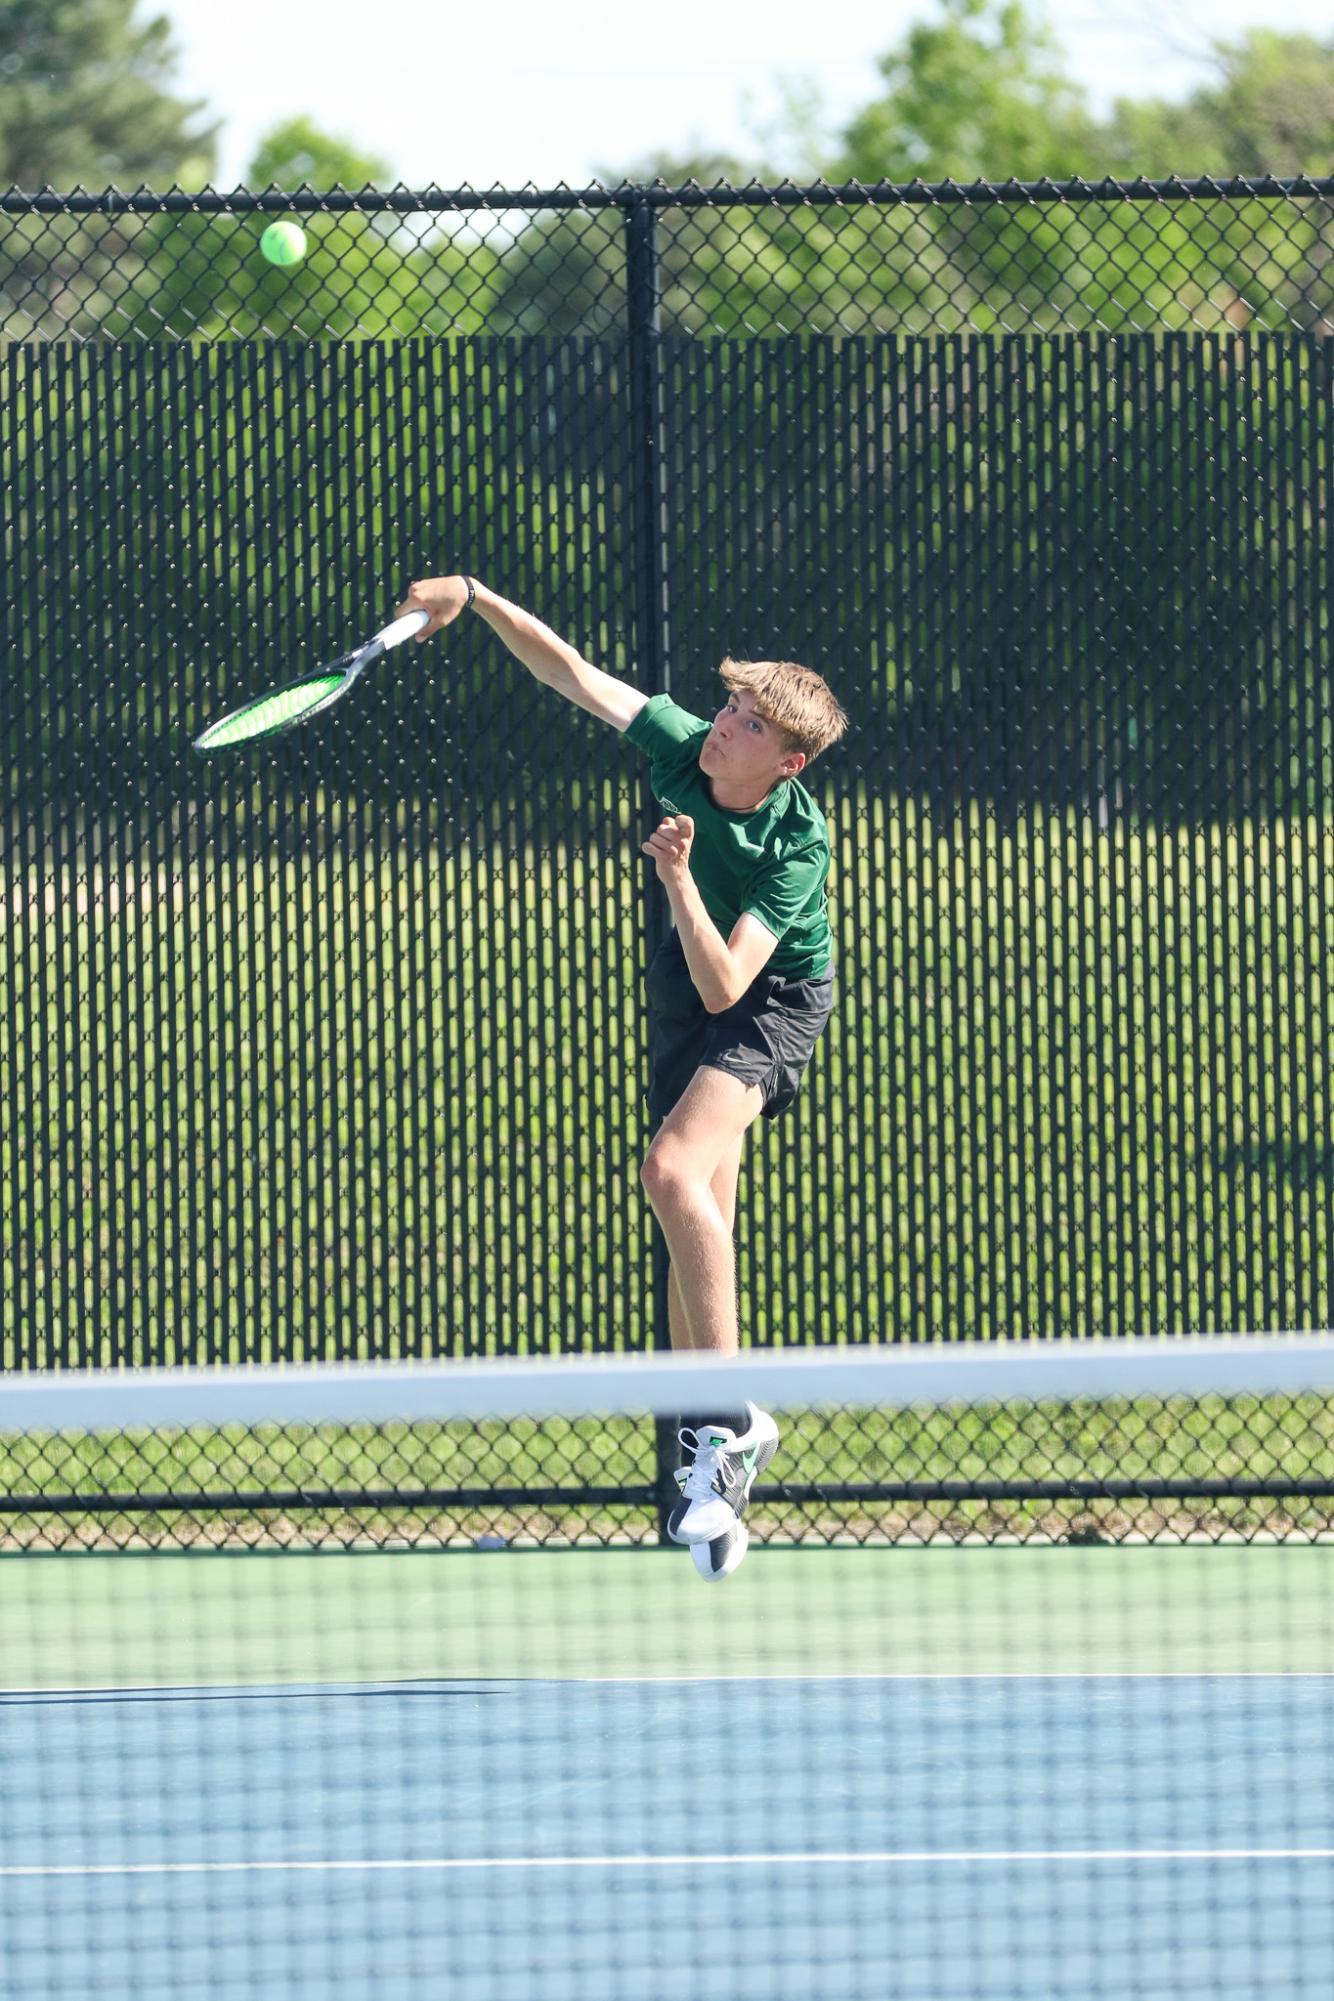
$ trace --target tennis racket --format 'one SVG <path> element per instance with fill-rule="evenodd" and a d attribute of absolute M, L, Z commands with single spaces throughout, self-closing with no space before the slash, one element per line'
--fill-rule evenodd
<path fill-rule="evenodd" d="M 284 733 L 340 700 L 367 667 L 414 634 L 430 619 L 427 610 L 413 611 L 393 621 L 364 645 L 280 687 L 256 697 L 219 718 L 194 739 L 193 748 L 201 754 L 211 754 Z"/>

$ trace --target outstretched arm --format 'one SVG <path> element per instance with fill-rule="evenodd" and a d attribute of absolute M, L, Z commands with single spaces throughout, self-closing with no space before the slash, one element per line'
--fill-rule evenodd
<path fill-rule="evenodd" d="M 586 711 L 624 731 L 650 699 L 647 694 L 591 665 L 536 617 L 474 580 L 474 609 L 535 678 Z M 467 582 L 462 575 L 413 582 L 399 613 L 421 608 L 430 612 L 430 621 L 417 636 L 419 644 L 453 621 L 468 604 Z"/>

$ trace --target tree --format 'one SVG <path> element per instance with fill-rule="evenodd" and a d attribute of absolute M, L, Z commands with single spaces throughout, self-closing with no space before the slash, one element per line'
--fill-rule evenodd
<path fill-rule="evenodd" d="M 1214 44 L 1215 79 L 1195 90 L 1180 104 L 1157 99 L 1118 100 L 1111 119 L 1099 135 L 1099 150 L 1110 172 L 1161 177 L 1171 174 L 1266 175 L 1327 174 L 1334 151 L 1334 42 L 1266 29 L 1252 29 L 1238 42 Z"/>
<path fill-rule="evenodd" d="M 118 330 L 149 339 L 165 332 L 180 337 L 371 337 L 467 330 L 485 321 L 498 255 L 486 246 L 460 243 L 457 219 L 353 211 L 301 214 L 308 249 L 298 265 L 278 269 L 264 262 L 258 243 L 269 214 L 157 215 L 140 228 L 131 245 L 139 266 L 117 302 Z M 298 116 L 266 133 L 249 165 L 244 184 L 253 191 L 345 188 L 350 192 L 390 186 L 395 176 L 389 162 L 322 131 L 309 118 Z"/>
<path fill-rule="evenodd" d="M 36 188 L 165 186 L 175 182 L 202 184 L 214 170 L 217 125 L 199 126 L 203 102 L 183 102 L 169 89 L 179 58 L 165 16 L 135 21 L 137 0 L 0 0 L 0 185 Z"/>
<path fill-rule="evenodd" d="M 1098 139 L 1099 169 L 1122 177 L 1327 175 L 1334 152 L 1334 42 L 1255 28 L 1237 42 L 1214 44 L 1215 76 L 1178 104 L 1158 99 L 1120 100 Z M 1334 288 L 1327 202 L 1298 198 L 1288 207 L 1236 201 L 1198 209 L 1191 227 L 1192 248 L 1202 250 L 1200 282 L 1194 272 L 1176 288 L 1179 298 L 1193 292 L 1231 327 L 1297 328 L 1326 337 L 1334 328 Z M 1196 324 L 1209 324 L 1209 310 L 1195 309 Z"/>
<path fill-rule="evenodd" d="M 263 137 L 249 165 L 244 184 L 257 191 L 274 185 L 290 193 L 304 184 L 324 192 L 338 186 L 354 191 L 369 187 L 384 188 L 394 180 L 393 167 L 384 156 L 362 152 L 347 141 L 321 131 L 309 117 L 297 116 L 283 122 Z"/>
<path fill-rule="evenodd" d="M 347 286 L 341 299 L 318 299 L 326 280 L 335 273 L 339 254 L 359 237 L 373 254 L 380 246 L 372 220 L 361 215 L 301 217 L 309 249 L 298 266 L 278 271 L 263 260 L 257 244 L 269 215 L 158 216 L 137 246 L 146 268 L 135 293 L 141 307 L 133 331 L 151 335 L 154 321 L 180 336 L 201 332 L 211 338 L 334 331 L 344 335 L 356 327 L 356 311 L 345 311 Z M 296 117 L 271 130 L 261 140 L 243 178 L 243 186 L 258 192 L 275 186 L 288 193 L 306 184 L 324 190 L 340 185 L 354 190 L 388 181 L 392 173 L 386 160 L 365 154 L 318 130 L 308 118 Z M 359 254 L 354 262 L 358 276 L 366 272 L 368 258 Z"/>
<path fill-rule="evenodd" d="M 853 119 L 829 171 L 831 178 L 869 181 L 956 180 L 1062 177 L 1085 171 L 1094 126 L 1080 91 L 1061 70 L 1058 48 L 1045 26 L 1026 12 L 1021 0 L 942 0 L 939 19 L 912 24 L 902 43 L 881 58 L 879 68 L 888 88 Z"/>

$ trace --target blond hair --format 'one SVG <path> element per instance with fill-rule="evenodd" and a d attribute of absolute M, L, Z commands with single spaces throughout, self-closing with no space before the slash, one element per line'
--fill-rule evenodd
<path fill-rule="evenodd" d="M 722 662 L 719 672 L 732 693 L 744 690 L 751 694 L 755 713 L 779 732 L 787 752 L 801 751 L 810 762 L 842 737 L 848 726 L 848 717 L 820 673 L 795 663 L 783 661 L 739 662 L 728 657 Z"/>

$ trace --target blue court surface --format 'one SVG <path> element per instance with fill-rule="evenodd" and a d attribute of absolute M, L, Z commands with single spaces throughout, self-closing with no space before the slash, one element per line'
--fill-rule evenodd
<path fill-rule="evenodd" d="M 13 1693 L 0 1697 L 0 1994 L 32 2001 L 167 1997 L 459 1997 L 471 2001 L 678 2001 L 712 1991 L 733 2001 L 1052 2001 L 1056 1999 L 1326 2001 L 1334 1990 L 1334 1677 L 1313 1674 L 965 1674 L 459 1681 Z"/>

